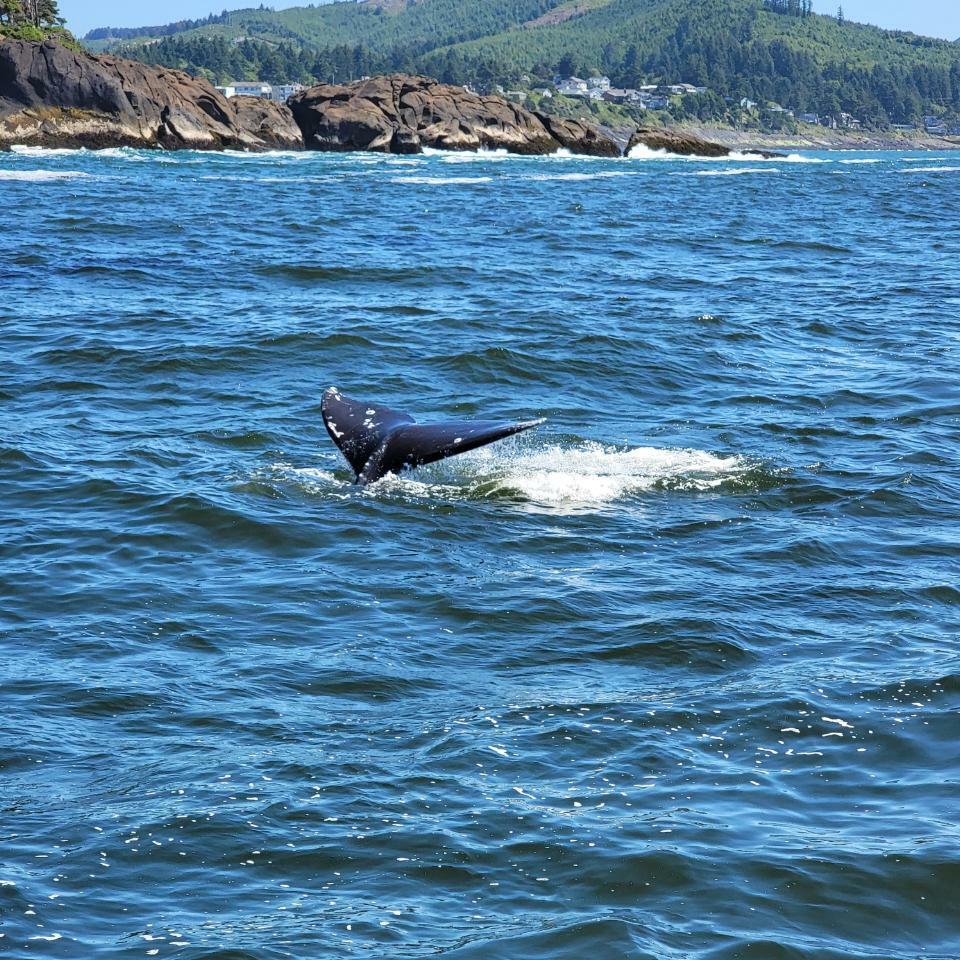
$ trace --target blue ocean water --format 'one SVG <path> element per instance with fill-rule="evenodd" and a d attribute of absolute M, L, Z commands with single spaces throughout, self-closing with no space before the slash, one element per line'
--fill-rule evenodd
<path fill-rule="evenodd" d="M 707 161 L 664 158 L 183 154 L 22 150 L 0 157 L 0 710 L 0 955 L 70 958 L 618 958 L 721 960 L 960 957 L 960 585 L 960 155 L 833 153 Z M 329 385 L 420 417 L 550 418 L 537 432 L 360 489 L 321 425 L 320 394 Z"/>

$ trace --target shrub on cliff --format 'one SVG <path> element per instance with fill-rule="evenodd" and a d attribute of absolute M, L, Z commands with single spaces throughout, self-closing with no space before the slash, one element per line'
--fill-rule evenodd
<path fill-rule="evenodd" d="M 64 20 L 60 17 L 57 0 L 0 0 L 0 39 L 6 38 L 28 40 L 41 40 L 52 37 L 70 47 L 78 48 L 77 42 L 64 26 Z"/>

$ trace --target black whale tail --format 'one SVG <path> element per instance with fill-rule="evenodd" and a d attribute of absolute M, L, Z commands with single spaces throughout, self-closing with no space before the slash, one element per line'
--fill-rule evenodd
<path fill-rule="evenodd" d="M 375 403 L 362 403 L 346 397 L 335 388 L 330 388 L 323 394 L 322 413 L 326 429 L 355 472 L 357 482 L 363 484 L 372 483 L 388 473 L 396 473 L 474 449 L 539 425 L 542 419 L 514 423 L 498 421 L 453 421 L 431 424 L 416 424 L 412 416 Z"/>

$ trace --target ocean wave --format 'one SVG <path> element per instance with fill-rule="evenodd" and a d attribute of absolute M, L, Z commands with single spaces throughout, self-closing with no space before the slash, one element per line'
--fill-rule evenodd
<path fill-rule="evenodd" d="M 78 149 L 64 148 L 49 148 L 37 146 L 20 144 L 15 144 L 10 147 L 10 153 L 29 156 L 59 156 L 70 155 L 90 152 L 82 148 Z"/>
<path fill-rule="evenodd" d="M 902 169 L 900 173 L 935 173 L 960 172 L 960 166 L 924 166 L 922 167 L 910 167 Z"/>
<path fill-rule="evenodd" d="M 442 177 L 420 176 L 399 176 L 393 178 L 394 182 L 403 183 L 409 183 L 423 185 L 436 185 L 459 184 L 463 185 L 476 184 L 491 182 L 493 178 L 489 176 L 460 176 Z"/>
<path fill-rule="evenodd" d="M 214 152 L 215 156 L 227 157 L 235 159 L 270 161 L 279 159 L 284 160 L 301 160 L 315 158 L 317 153 L 305 150 L 273 150 L 261 151 L 229 149 Z"/>
<path fill-rule="evenodd" d="M 702 177 L 730 176 L 748 174 L 757 174 L 780 173 L 779 168 L 773 167 L 747 167 L 745 168 L 736 168 L 717 170 L 708 170 L 698 171 L 682 175 Z"/>
<path fill-rule="evenodd" d="M 423 157 L 439 157 L 443 163 L 467 163 L 485 160 L 502 161 L 510 158 L 511 154 L 506 149 L 496 149 L 492 150 L 483 148 L 471 151 L 455 151 L 424 147 L 422 153 Z"/>
<path fill-rule="evenodd" d="M 875 164 L 883 162 L 881 158 L 854 158 L 852 159 L 842 159 L 838 161 L 840 164 L 849 165 L 854 165 Z"/>
<path fill-rule="evenodd" d="M 75 179 L 90 179 L 90 174 L 77 171 L 20 170 L 0 170 L 0 180 L 39 182 L 57 181 Z"/>
<path fill-rule="evenodd" d="M 555 173 L 533 174 L 525 179 L 540 181 L 586 181 L 604 178 L 620 177 L 629 175 L 627 171 L 600 171 L 589 173 Z"/>
<path fill-rule="evenodd" d="M 644 144 L 640 143 L 631 148 L 625 155 L 626 158 L 637 160 L 682 160 L 687 158 L 678 154 L 672 153 L 664 149 L 652 149 Z"/>

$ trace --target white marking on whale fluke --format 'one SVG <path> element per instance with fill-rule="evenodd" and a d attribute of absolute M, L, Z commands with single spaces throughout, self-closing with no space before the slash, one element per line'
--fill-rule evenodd
<path fill-rule="evenodd" d="M 338 430 L 336 425 L 333 421 L 328 421 L 328 425 L 332 433 L 337 437 L 341 437 L 345 434 Z"/>

